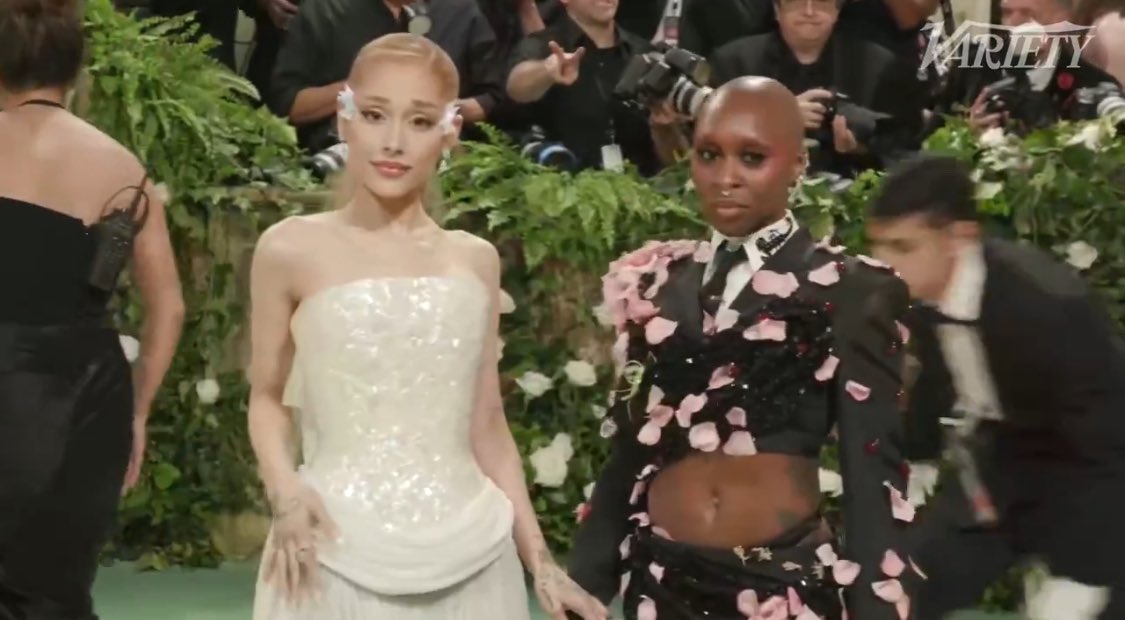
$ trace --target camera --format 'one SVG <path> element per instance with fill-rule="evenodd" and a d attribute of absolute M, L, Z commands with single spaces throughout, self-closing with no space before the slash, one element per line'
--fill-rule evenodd
<path fill-rule="evenodd" d="M 535 124 L 519 142 L 521 155 L 540 165 L 573 172 L 579 168 L 578 157 L 561 143 L 547 141 L 545 132 L 542 127 Z"/>
<path fill-rule="evenodd" d="M 1104 82 L 1092 87 L 1080 88 L 1075 91 L 1075 101 L 1069 115 L 1073 120 L 1090 120 L 1100 118 L 1111 118 L 1118 122 L 1125 121 L 1125 99 L 1121 88 L 1118 84 L 1111 82 Z"/>
<path fill-rule="evenodd" d="M 822 144 L 833 144 L 832 124 L 836 116 L 841 116 L 846 120 L 847 126 L 858 142 L 877 153 L 880 140 L 892 127 L 895 121 L 891 115 L 874 111 L 854 103 L 845 93 L 833 91 L 831 97 L 819 100 L 826 110 L 821 126 L 817 130 L 816 139 Z"/>
<path fill-rule="evenodd" d="M 348 154 L 348 147 L 346 143 L 340 142 L 325 149 L 313 155 L 306 160 L 305 165 L 319 181 L 323 181 L 331 175 L 337 173 L 343 169 L 346 163 Z"/>
<path fill-rule="evenodd" d="M 1031 84 L 1027 72 L 1021 72 L 1003 78 L 990 84 L 984 88 L 984 102 L 986 113 L 991 114 L 1006 112 L 1009 118 L 1020 123 L 1029 129 L 1041 129 L 1054 124 L 1059 118 L 1049 94 L 1044 90 L 1035 90 Z"/>
<path fill-rule="evenodd" d="M 688 51 L 660 43 L 657 49 L 635 56 L 629 61 L 613 91 L 614 96 L 622 101 L 642 107 L 646 107 L 666 99 L 678 113 L 694 118 L 713 90 L 706 85 L 710 79 L 710 66 L 704 58 Z"/>

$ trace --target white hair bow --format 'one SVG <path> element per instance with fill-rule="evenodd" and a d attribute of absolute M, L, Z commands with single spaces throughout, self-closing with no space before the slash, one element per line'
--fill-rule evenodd
<path fill-rule="evenodd" d="M 342 117 L 349 120 L 353 119 L 357 116 L 358 112 L 355 102 L 355 96 L 354 92 L 349 85 L 345 85 L 343 89 L 337 94 L 337 101 L 340 109 L 339 114 Z M 460 105 L 454 101 L 446 105 L 442 118 L 439 123 L 440 128 L 444 134 L 451 134 L 455 132 L 454 122 L 460 110 Z"/>

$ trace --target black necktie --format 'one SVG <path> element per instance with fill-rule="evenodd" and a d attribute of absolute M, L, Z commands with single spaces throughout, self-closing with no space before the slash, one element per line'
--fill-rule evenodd
<path fill-rule="evenodd" d="M 700 303 L 705 312 L 714 317 L 722 303 L 722 297 L 726 287 L 727 278 L 731 270 L 736 266 L 748 260 L 748 256 L 742 245 L 734 246 L 728 241 L 724 240 L 715 253 L 714 260 L 714 271 L 711 277 L 700 290 Z"/>

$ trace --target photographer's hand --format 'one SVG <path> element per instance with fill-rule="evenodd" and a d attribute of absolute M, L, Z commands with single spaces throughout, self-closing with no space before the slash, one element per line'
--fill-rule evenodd
<path fill-rule="evenodd" d="M 806 129 L 816 129 L 820 127 L 823 122 L 827 107 L 820 101 L 832 98 L 832 93 L 824 89 L 814 88 L 797 95 L 801 113 L 804 120 Z"/>
<path fill-rule="evenodd" d="M 1007 116 L 1006 112 L 993 113 L 989 113 L 986 106 L 985 95 L 985 91 L 982 91 L 977 97 L 969 110 L 968 118 L 968 122 L 971 128 L 978 133 L 982 132 L 990 128 L 1000 126 L 1006 122 Z"/>
<path fill-rule="evenodd" d="M 667 100 L 663 100 L 649 107 L 650 117 L 650 124 L 654 127 L 665 127 L 680 124 L 684 119 L 672 106 Z"/>
<path fill-rule="evenodd" d="M 846 119 L 842 116 L 836 116 L 832 122 L 832 127 L 834 146 L 836 152 L 842 154 L 861 153 L 864 151 L 852 132 L 847 128 Z"/>
<path fill-rule="evenodd" d="M 581 47 L 570 53 L 565 52 L 556 42 L 552 41 L 548 43 L 551 54 L 544 62 L 544 66 L 556 84 L 567 86 L 571 85 L 579 78 L 579 64 L 585 53 L 585 49 Z"/>

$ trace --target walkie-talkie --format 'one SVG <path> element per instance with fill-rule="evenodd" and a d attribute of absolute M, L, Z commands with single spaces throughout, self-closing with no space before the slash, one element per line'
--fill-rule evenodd
<path fill-rule="evenodd" d="M 119 276 L 131 254 L 136 235 L 147 215 L 147 197 L 144 192 L 143 180 L 128 208 L 114 211 L 101 218 L 90 230 L 95 237 L 95 250 L 90 271 L 89 284 L 98 290 L 109 293 L 115 289 Z M 142 199 L 146 201 L 145 210 L 141 218 L 137 217 Z"/>

